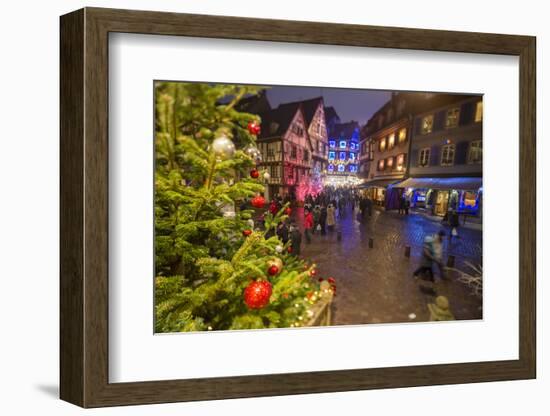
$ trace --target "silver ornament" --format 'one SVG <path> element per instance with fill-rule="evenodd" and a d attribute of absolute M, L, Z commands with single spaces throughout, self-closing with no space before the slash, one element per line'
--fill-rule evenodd
<path fill-rule="evenodd" d="M 283 251 L 283 247 L 282 245 L 278 245 L 275 247 L 275 251 L 278 253 L 281 253 Z"/>
<path fill-rule="evenodd" d="M 229 159 L 234 156 L 235 150 L 235 146 L 231 139 L 230 139 L 225 135 L 221 135 L 216 137 L 212 143 L 212 150 L 218 160 L 225 160 Z"/>
<path fill-rule="evenodd" d="M 271 177 L 269 173 L 270 172 L 265 171 L 267 172 L 264 172 L 263 176 L 264 180 L 269 181 Z"/>
<path fill-rule="evenodd" d="M 251 144 L 249 144 L 243 149 L 244 153 L 248 156 L 256 163 L 258 163 L 262 161 L 262 155 L 259 149 L 255 146 Z"/>

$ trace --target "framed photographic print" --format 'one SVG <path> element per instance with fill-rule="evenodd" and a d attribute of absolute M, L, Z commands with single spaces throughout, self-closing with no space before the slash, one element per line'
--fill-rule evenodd
<path fill-rule="evenodd" d="M 88 8 L 61 17 L 61 399 L 85 407 L 91 407 L 522 379 L 536 376 L 535 291 L 535 37 Z"/>

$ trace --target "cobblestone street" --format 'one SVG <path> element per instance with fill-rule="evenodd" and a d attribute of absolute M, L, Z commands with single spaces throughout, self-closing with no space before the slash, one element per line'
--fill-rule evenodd
<path fill-rule="evenodd" d="M 335 277 L 337 284 L 337 293 L 333 305 L 333 325 L 422 321 L 429 320 L 428 304 L 435 299 L 420 290 L 419 283 L 412 278 L 413 271 L 418 267 L 421 257 L 423 240 L 426 235 L 436 233 L 442 226 L 437 222 L 415 213 L 406 216 L 374 209 L 370 218 L 360 223 L 349 207 L 340 223 L 342 239 L 338 242 L 336 231 L 323 236 L 315 232 L 311 244 L 302 243 L 302 256 L 316 262 L 320 277 Z M 481 299 L 471 294 L 470 289 L 456 279 L 456 272 L 448 272 L 448 280 L 440 280 L 438 270 L 434 265 L 436 277 L 435 289 L 438 295 L 444 295 L 449 299 L 452 311 L 457 319 L 482 319 Z M 448 255 L 455 255 L 455 267 L 467 271 L 466 261 L 476 264 L 481 263 L 481 231 L 462 227 L 458 230 L 461 237 L 451 243 L 445 238 L 443 255 L 446 262 Z M 297 219 L 301 225 L 304 210 L 300 208 L 295 210 Z M 411 246 L 411 258 L 405 256 L 405 246 Z M 369 238 L 373 238 L 373 248 L 369 248 Z"/>

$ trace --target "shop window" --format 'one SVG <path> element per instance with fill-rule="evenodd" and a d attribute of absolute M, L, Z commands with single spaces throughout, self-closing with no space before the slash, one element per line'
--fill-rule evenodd
<path fill-rule="evenodd" d="M 483 117 L 483 103 L 484 102 L 480 101 L 476 103 L 475 122 L 481 122 Z"/>
<path fill-rule="evenodd" d="M 476 208 L 476 204 L 477 194 L 473 192 L 466 191 L 464 192 L 463 192 L 461 208 L 469 210 L 474 209 Z"/>
<path fill-rule="evenodd" d="M 406 128 L 403 128 L 399 130 L 398 137 L 398 143 L 401 144 L 405 142 L 407 137 L 406 138 L 407 132 Z"/>
<path fill-rule="evenodd" d="M 468 154 L 468 163 L 471 164 L 478 164 L 482 163 L 482 142 L 483 141 L 479 140 L 478 141 L 474 141 L 470 143 Z"/>
<path fill-rule="evenodd" d="M 454 144 L 448 144 L 442 147 L 441 163 L 441 166 L 451 166 L 455 163 L 454 162 L 456 147 Z"/>
<path fill-rule="evenodd" d="M 395 134 L 391 134 L 388 138 L 388 150 L 392 150 L 395 145 Z"/>
<path fill-rule="evenodd" d="M 423 116 L 421 123 L 421 134 L 428 134 L 432 132 L 433 128 L 434 117 L 433 115 L 429 115 L 424 117 Z"/>
<path fill-rule="evenodd" d="M 424 148 L 420 150 L 419 155 L 418 166 L 424 167 L 429 165 L 430 155 L 430 148 Z"/>
<path fill-rule="evenodd" d="M 458 126 L 458 123 L 460 111 L 459 107 L 455 107 L 448 110 L 447 111 L 446 115 L 445 128 L 447 129 L 454 128 Z"/>

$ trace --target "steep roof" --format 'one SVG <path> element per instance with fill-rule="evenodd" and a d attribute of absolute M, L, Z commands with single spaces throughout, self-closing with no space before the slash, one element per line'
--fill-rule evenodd
<path fill-rule="evenodd" d="M 325 117 L 327 120 L 335 118 L 340 119 L 340 118 L 333 106 L 329 106 L 324 108 Z"/>
<path fill-rule="evenodd" d="M 256 95 L 251 95 L 240 100 L 236 107 L 237 111 L 246 112 L 254 114 L 261 112 L 270 111 L 271 107 L 267 98 L 266 90 L 262 90 Z"/>
<path fill-rule="evenodd" d="M 261 132 L 259 136 L 260 139 L 265 138 L 280 136 L 285 134 L 300 107 L 299 105 L 295 106 L 280 106 L 274 109 L 257 114 L 261 117 Z"/>
<path fill-rule="evenodd" d="M 284 112 L 287 107 L 291 112 L 294 108 L 294 112 L 300 105 L 304 115 L 306 126 L 308 128 L 314 116 L 319 105 L 323 105 L 323 97 L 319 96 L 311 99 L 292 102 L 287 103 L 283 103 L 278 106 L 278 109 L 283 109 Z"/>

